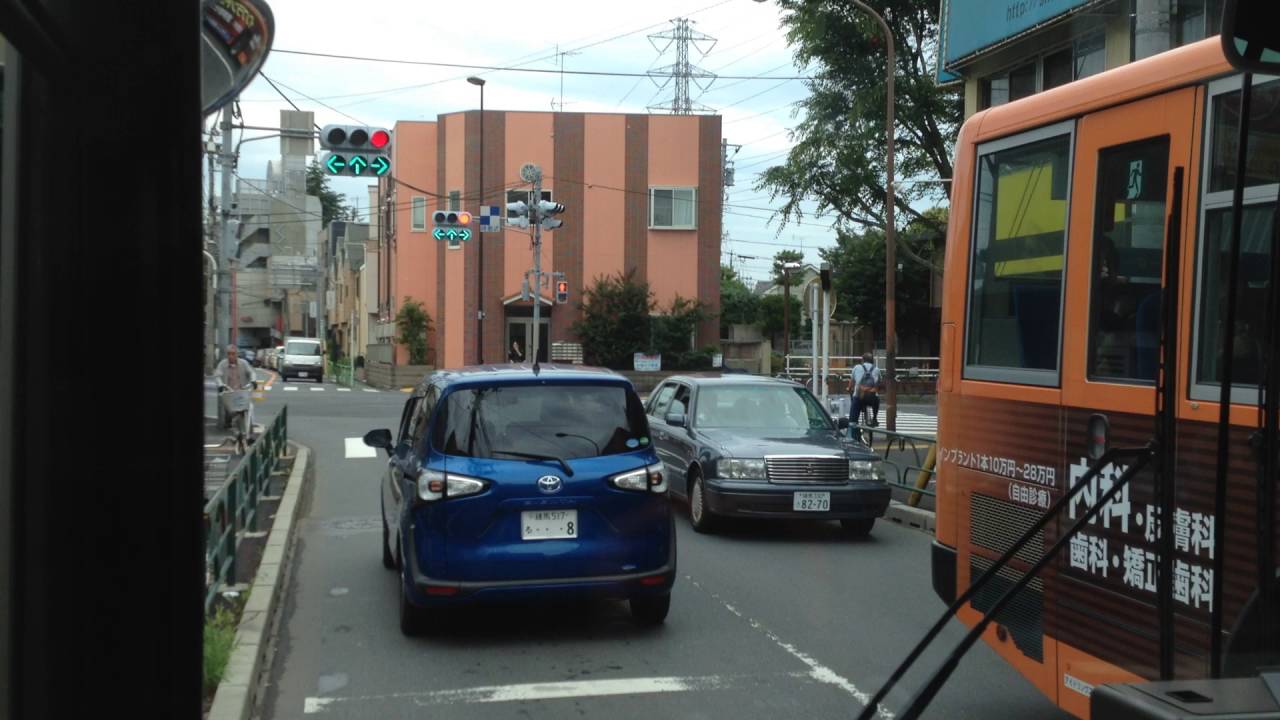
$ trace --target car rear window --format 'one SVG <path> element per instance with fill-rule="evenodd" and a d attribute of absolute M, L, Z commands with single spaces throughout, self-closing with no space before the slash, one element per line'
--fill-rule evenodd
<path fill-rule="evenodd" d="M 320 345 L 317 343 L 288 343 L 286 354 L 292 355 L 309 356 L 318 356 L 321 354 Z"/>
<path fill-rule="evenodd" d="M 616 385 L 548 384 L 544 385 L 506 385 L 456 390 L 446 396 L 433 427 L 432 446 L 445 454 L 465 457 L 515 459 L 509 453 L 545 455 L 568 459 L 627 453 L 649 446 L 650 439 L 643 406 L 633 392 Z"/>
<path fill-rule="evenodd" d="M 697 403 L 695 420 L 697 427 L 706 429 L 727 428 L 751 428 L 832 429 L 831 421 L 812 394 L 804 388 L 785 385 L 743 385 L 739 386 L 706 386 L 700 392 Z"/>

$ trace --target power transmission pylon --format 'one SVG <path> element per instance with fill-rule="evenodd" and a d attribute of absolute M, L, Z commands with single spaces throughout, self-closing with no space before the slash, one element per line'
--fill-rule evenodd
<path fill-rule="evenodd" d="M 715 74 L 691 63 L 689 59 L 689 46 L 693 46 L 701 56 L 706 56 L 715 45 L 717 39 L 692 28 L 693 21 L 683 18 L 677 18 L 671 21 L 675 27 L 667 31 L 648 36 L 652 44 L 661 56 L 675 44 L 677 57 L 675 63 L 649 71 L 649 76 L 661 91 L 674 84 L 674 95 L 666 102 L 648 106 L 649 111 L 667 111 L 673 114 L 686 115 L 696 112 L 714 112 L 713 108 L 693 102 L 689 92 L 691 81 L 705 93 L 716 78 Z M 660 48 L 656 40 L 667 40 L 666 44 Z"/>

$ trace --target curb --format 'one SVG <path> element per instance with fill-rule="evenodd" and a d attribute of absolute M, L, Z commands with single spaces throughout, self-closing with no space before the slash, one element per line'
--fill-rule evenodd
<path fill-rule="evenodd" d="M 885 513 L 884 518 L 895 523 L 921 531 L 932 535 L 936 528 L 934 512 L 913 507 L 897 501 L 891 501 Z"/>
<path fill-rule="evenodd" d="M 249 720 L 257 699 L 257 682 L 269 644 L 268 630 L 271 620 L 279 605 L 279 597 L 282 593 L 283 569 L 289 554 L 302 486 L 310 456 L 310 449 L 290 441 L 296 453 L 288 484 L 277 509 L 276 516 L 237 629 L 234 647 L 223 678 L 219 684 L 207 720 Z"/>

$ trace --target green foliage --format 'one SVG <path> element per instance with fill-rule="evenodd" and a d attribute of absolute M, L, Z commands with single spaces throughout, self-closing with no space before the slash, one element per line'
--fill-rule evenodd
<path fill-rule="evenodd" d="M 822 258 L 832 265 L 837 317 L 870 326 L 877 338 L 883 338 L 885 329 L 885 241 L 883 231 L 871 229 L 861 233 L 838 233 L 837 245 L 821 251 Z M 933 326 L 929 303 L 932 270 L 918 263 L 902 262 L 896 285 L 897 327 L 899 338 L 911 336 L 937 338 L 938 328 Z M 900 232 L 904 240 L 917 246 L 926 259 L 940 263 L 942 254 L 942 238 L 932 230 L 937 223 L 946 224 L 946 211 L 930 210 L 931 224 L 913 223 Z"/>
<path fill-rule="evenodd" d="M 789 273 L 784 273 L 784 265 L 788 263 L 804 263 L 804 252 L 797 250 L 786 249 L 776 253 L 773 260 L 773 283 L 780 285 L 789 277 L 789 282 L 793 287 L 799 284 L 803 279 L 803 273 L 794 270 Z"/>
<path fill-rule="evenodd" d="M 707 349 L 696 351 L 692 348 L 697 325 L 711 317 L 702 301 L 677 296 L 663 314 L 651 318 L 651 352 L 662 354 L 664 369 L 682 370 L 705 369 L 710 368 L 713 349 L 708 354 Z"/>
<path fill-rule="evenodd" d="M 203 690 L 207 697 L 215 691 L 225 672 L 234 644 L 237 622 L 237 613 L 231 608 L 218 608 L 212 617 L 206 618 L 203 630 Z"/>
<path fill-rule="evenodd" d="M 427 335 L 431 326 L 430 319 L 422 303 L 406 296 L 404 302 L 398 312 L 396 318 L 398 335 L 397 342 L 403 345 L 408 349 L 411 365 L 427 365 Z"/>
<path fill-rule="evenodd" d="M 756 187 L 786 201 L 781 212 L 785 221 L 802 218 L 801 201 L 817 201 L 817 214 L 835 214 L 839 226 L 850 231 L 885 227 L 885 180 L 887 176 L 885 144 L 887 54 L 881 28 L 873 18 L 843 0 L 779 0 L 796 64 L 811 67 L 810 95 L 798 104 L 804 112 L 785 163 L 765 170 Z M 935 0 L 881 0 L 874 4 L 891 28 L 895 50 L 895 178 L 951 178 L 954 142 L 963 118 L 962 96 L 955 87 L 939 87 L 934 78 L 939 40 L 939 2 Z M 898 225 L 915 221 L 942 235 L 946 228 L 916 208 L 945 200 L 945 185 L 915 183 L 895 185 Z M 900 237 L 899 254 L 905 262 L 930 263 L 924 251 Z"/>
<path fill-rule="evenodd" d="M 352 210 L 348 206 L 344 196 L 330 187 L 329 178 L 317 158 L 307 167 L 306 180 L 306 194 L 316 196 L 320 199 L 322 210 L 322 226 L 326 227 L 334 220 L 343 220 L 353 215 Z"/>
<path fill-rule="evenodd" d="M 784 294 L 768 294 L 761 299 L 759 316 L 762 330 L 766 337 L 774 337 L 783 334 L 785 321 L 784 310 L 786 306 Z M 790 300 L 790 334 L 793 339 L 803 336 L 804 318 L 803 306 L 796 293 L 792 293 Z"/>
<path fill-rule="evenodd" d="M 650 315 L 654 307 L 648 284 L 637 280 L 633 272 L 601 277 L 583 290 L 582 319 L 574 323 L 573 331 L 583 345 L 584 363 L 619 369 L 631 368 L 633 354 L 644 350 L 650 346 L 651 338 Z"/>
<path fill-rule="evenodd" d="M 729 325 L 740 324 L 755 324 L 759 319 L 759 298 L 754 295 L 748 287 L 732 269 L 722 266 L 720 295 L 721 303 L 721 337 L 726 337 Z"/>

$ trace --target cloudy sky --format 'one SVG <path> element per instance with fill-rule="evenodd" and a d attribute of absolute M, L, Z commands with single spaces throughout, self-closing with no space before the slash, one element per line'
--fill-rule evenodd
<path fill-rule="evenodd" d="M 805 70 L 794 66 L 776 5 L 745 0 L 651 0 L 637 4 L 571 0 L 537 4 L 498 0 L 443 4 L 402 0 L 370 0 L 360 3 L 332 0 L 269 0 L 279 27 L 273 49 L 317 52 L 366 57 L 554 70 L 559 67 L 557 50 L 578 52 L 563 56 L 563 69 L 641 73 L 676 62 L 674 45 L 661 55 L 657 51 L 668 42 L 647 37 L 671 28 L 670 19 L 683 16 L 695 21 L 694 29 L 717 39 L 690 52 L 692 62 L 719 75 L 795 77 Z M 726 206 L 725 227 L 730 236 L 721 261 L 729 263 L 729 253 L 759 257 L 735 262 L 745 276 L 766 279 L 772 255 L 786 246 L 805 250 L 807 261 L 818 262 L 816 248 L 834 243 L 834 233 L 825 219 L 808 217 L 803 225 L 790 224 L 779 233 L 767 194 L 751 189 L 758 173 L 781 159 L 790 145 L 788 130 L 796 125 L 792 105 L 807 94 L 804 83 L 796 80 L 715 80 L 705 91 L 692 87 L 694 99 L 724 116 L 724 138 L 742 146 L 736 157 L 737 179 Z M 433 119 L 439 114 L 478 107 L 478 89 L 464 81 L 474 70 L 315 57 L 272 52 L 263 71 L 302 109 L 314 111 L 317 124 L 357 123 L 390 127 L 398 120 Z M 549 110 L 560 98 L 562 78 L 564 109 L 571 111 L 640 112 L 671 97 L 672 87 L 660 90 L 651 79 L 505 71 L 480 72 L 486 79 L 486 109 Z M 287 104 L 261 76 L 241 94 L 245 124 L 275 127 Z M 279 155 L 278 141 L 264 140 L 243 145 L 239 173 L 248 178 L 265 177 L 267 161 Z M 335 180 L 335 187 L 366 207 L 368 179 Z M 265 134 L 246 130 L 246 137 Z"/>

